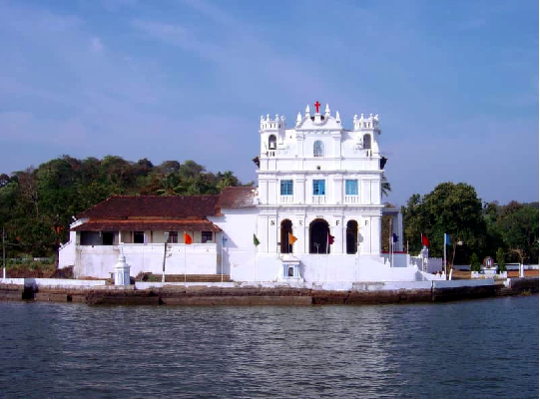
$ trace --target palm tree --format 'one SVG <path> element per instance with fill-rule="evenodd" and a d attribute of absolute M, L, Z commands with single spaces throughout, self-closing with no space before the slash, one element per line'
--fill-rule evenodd
<path fill-rule="evenodd" d="M 382 195 L 384 196 L 388 196 L 390 191 L 392 190 L 391 185 L 388 181 L 385 175 L 383 173 L 381 183 L 381 187 Z"/>
<path fill-rule="evenodd" d="M 220 180 L 218 184 L 217 185 L 218 189 L 222 190 L 223 188 L 233 186 L 238 186 L 239 184 L 238 177 L 237 179 L 231 171 L 227 171 L 223 173 L 219 173 L 218 176 L 220 176 Z"/>

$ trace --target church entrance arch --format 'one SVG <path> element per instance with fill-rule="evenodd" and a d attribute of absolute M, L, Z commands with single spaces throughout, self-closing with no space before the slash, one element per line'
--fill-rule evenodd
<path fill-rule="evenodd" d="M 288 219 L 286 219 L 281 222 L 281 236 L 280 240 L 281 246 L 281 253 L 283 254 L 292 253 L 292 246 L 289 239 L 289 234 L 292 234 L 292 222 Z"/>
<path fill-rule="evenodd" d="M 326 254 L 330 252 L 329 249 L 327 252 L 329 229 L 329 225 L 327 221 L 323 219 L 316 219 L 309 225 L 309 252 L 312 254 Z"/>
<path fill-rule="evenodd" d="M 346 235 L 346 250 L 347 254 L 356 254 L 358 247 L 358 224 L 356 220 L 351 220 L 347 222 Z"/>

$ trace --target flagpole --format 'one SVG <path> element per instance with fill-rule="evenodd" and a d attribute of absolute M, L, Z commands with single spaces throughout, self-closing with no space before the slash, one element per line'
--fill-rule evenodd
<path fill-rule="evenodd" d="M 254 272 L 254 281 L 257 282 L 257 246 L 255 246 L 254 253 L 254 267 L 255 265 Z"/>
<path fill-rule="evenodd" d="M 444 269 L 446 275 L 447 268 L 447 264 L 446 247 L 446 234 L 444 234 L 443 238 L 444 256 Z"/>
<path fill-rule="evenodd" d="M 223 283 L 223 277 L 224 259 L 224 249 L 225 239 L 224 234 L 222 234 L 222 238 L 221 255 L 221 283 Z"/>

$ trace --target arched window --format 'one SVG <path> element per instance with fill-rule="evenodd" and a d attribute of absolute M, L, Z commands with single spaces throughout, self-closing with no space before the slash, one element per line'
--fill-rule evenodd
<path fill-rule="evenodd" d="M 366 134 L 363 136 L 364 148 L 365 149 L 371 149 L 371 136 L 370 134 Z"/>
<path fill-rule="evenodd" d="M 318 140 L 314 142 L 314 157 L 323 157 L 324 155 L 324 146 L 322 141 Z"/>
<path fill-rule="evenodd" d="M 347 222 L 346 237 L 346 250 L 347 254 L 356 254 L 357 250 L 358 230 L 358 224 L 356 220 L 351 220 Z"/>
<path fill-rule="evenodd" d="M 270 135 L 269 138 L 269 150 L 275 150 L 276 148 L 276 136 L 274 135 Z"/>

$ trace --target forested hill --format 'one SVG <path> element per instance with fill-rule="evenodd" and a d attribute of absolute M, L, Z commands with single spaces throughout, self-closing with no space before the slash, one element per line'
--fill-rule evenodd
<path fill-rule="evenodd" d="M 216 194 L 224 187 L 241 185 L 239 179 L 230 171 L 214 173 L 206 171 L 204 167 L 191 160 L 186 161 L 182 164 L 177 161 L 166 161 L 155 167 L 147 158 L 133 163 L 117 156 L 107 156 L 100 160 L 92 157 L 81 160 L 66 155 L 34 167 L 8 175 L 0 173 L 0 232 L 4 225 L 10 255 L 24 253 L 36 256 L 49 256 L 55 254 L 59 245 L 67 240 L 69 225 L 72 221 L 72 217 L 115 194 L 130 195 L 183 195 Z"/>

